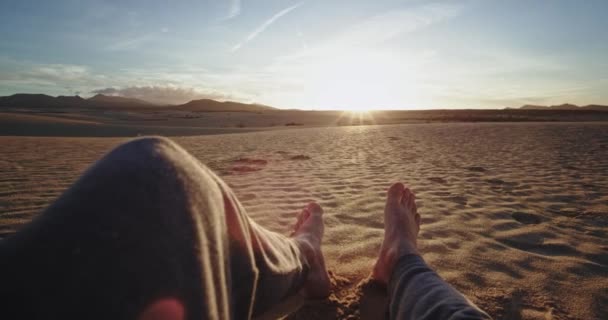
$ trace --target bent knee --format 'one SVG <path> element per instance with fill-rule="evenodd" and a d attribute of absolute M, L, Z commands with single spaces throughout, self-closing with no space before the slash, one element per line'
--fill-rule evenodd
<path fill-rule="evenodd" d="M 133 163 L 137 163 L 143 166 L 156 164 L 157 165 L 168 161 L 171 162 L 171 159 L 180 156 L 186 152 L 170 139 L 162 137 L 153 136 L 149 137 L 138 138 L 127 142 L 117 147 L 108 154 L 107 157 L 112 160 L 118 160 Z"/>
<path fill-rule="evenodd" d="M 151 136 L 147 137 L 137 138 L 124 143 L 116 148 L 115 151 L 121 152 L 132 153 L 137 153 L 143 157 L 148 156 L 155 156 L 160 153 L 173 151 L 181 149 L 176 143 L 169 139 L 164 137 L 158 136 Z"/>
<path fill-rule="evenodd" d="M 171 140 L 167 138 L 154 136 L 140 138 L 129 141 L 117 147 L 99 161 L 95 166 L 98 171 L 102 171 L 108 173 L 115 173 L 145 176 L 158 176 L 160 173 L 165 178 L 169 177 L 173 179 L 190 179 L 207 180 L 211 178 L 210 170 L 181 147 Z"/>

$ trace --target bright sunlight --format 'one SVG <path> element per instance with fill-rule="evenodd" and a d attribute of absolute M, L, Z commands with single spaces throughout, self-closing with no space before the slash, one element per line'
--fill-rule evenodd
<path fill-rule="evenodd" d="M 414 100 L 412 83 L 402 63 L 390 55 L 374 51 L 366 51 L 355 53 L 346 56 L 338 51 L 330 55 L 324 52 L 324 56 L 308 62 L 303 69 L 306 90 L 305 101 L 311 105 L 324 106 L 335 109 L 354 111 L 367 111 L 383 109 L 389 109 L 395 105 L 396 101 Z M 327 56 L 336 57 L 328 60 Z"/>

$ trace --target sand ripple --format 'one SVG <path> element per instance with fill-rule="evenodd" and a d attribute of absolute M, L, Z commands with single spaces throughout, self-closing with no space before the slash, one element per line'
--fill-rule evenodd
<path fill-rule="evenodd" d="M 295 215 L 308 201 L 317 201 L 325 208 L 327 225 L 324 245 L 329 267 L 341 281 L 336 281 L 336 290 L 325 317 L 359 317 L 360 281 L 367 276 L 379 248 L 383 232 L 382 214 L 385 189 L 394 181 L 403 181 L 410 185 L 417 195 L 423 220 L 420 245 L 426 259 L 444 278 L 498 318 L 602 319 L 608 316 L 608 160 L 608 124 L 510 124 L 431 124 L 365 127 L 317 128 L 229 135 L 176 138 L 178 142 L 218 173 L 232 186 L 252 217 L 265 227 L 286 234 L 291 230 Z M 32 218 L 66 188 L 96 159 L 124 139 L 106 138 L 54 138 L 0 137 L 0 236 L 7 236 Z"/>

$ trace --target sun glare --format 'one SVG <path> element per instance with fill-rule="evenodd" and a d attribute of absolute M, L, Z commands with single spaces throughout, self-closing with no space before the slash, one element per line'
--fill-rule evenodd
<path fill-rule="evenodd" d="M 312 105 L 330 109 L 346 110 L 356 112 L 362 112 L 376 110 L 400 104 L 401 95 L 410 87 L 408 79 L 401 73 L 395 70 L 394 60 L 382 55 L 369 53 L 352 54 L 345 58 L 325 60 L 311 65 L 307 73 L 306 78 L 308 85 L 309 98 Z M 344 56 L 336 53 L 336 58 Z"/>

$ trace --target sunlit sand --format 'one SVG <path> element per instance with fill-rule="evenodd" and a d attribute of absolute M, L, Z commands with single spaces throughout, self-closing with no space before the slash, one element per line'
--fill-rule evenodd
<path fill-rule="evenodd" d="M 383 233 L 382 213 L 386 188 L 394 181 L 405 181 L 417 195 L 422 222 L 419 244 L 423 256 L 443 277 L 497 319 L 600 319 L 608 310 L 608 125 L 604 123 L 509 123 L 495 124 L 453 123 L 294 129 L 288 130 L 207 136 L 178 137 L 174 139 L 225 179 L 235 191 L 250 215 L 263 226 L 287 235 L 291 232 L 296 213 L 309 201 L 317 201 L 325 209 L 326 229 L 323 247 L 334 286 L 329 300 L 302 307 L 292 318 L 376 318 L 385 301 L 382 292 L 368 286 L 366 281 L 379 250 Z M 126 138 L 78 138 L 0 137 L 0 231 L 2 238 L 10 235 L 34 217 L 63 191 L 94 161 Z M 347 117 L 360 115 L 346 112 Z"/>

